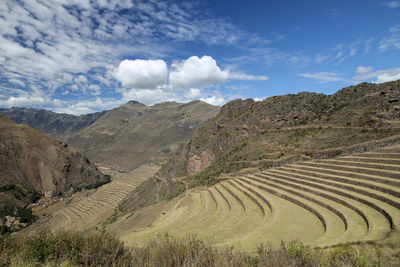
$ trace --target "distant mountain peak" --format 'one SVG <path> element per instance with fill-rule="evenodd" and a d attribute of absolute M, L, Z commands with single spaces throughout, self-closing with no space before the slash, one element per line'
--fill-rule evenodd
<path fill-rule="evenodd" d="M 142 103 L 134 100 L 129 100 L 131 101 L 127 102 L 127 104 L 136 105 L 144 106 L 146 105 Z"/>

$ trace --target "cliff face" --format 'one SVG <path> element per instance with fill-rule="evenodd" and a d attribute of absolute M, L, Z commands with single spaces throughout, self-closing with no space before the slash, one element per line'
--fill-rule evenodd
<path fill-rule="evenodd" d="M 12 207 L 23 207 L 31 201 L 30 196 L 30 192 L 39 191 L 48 196 L 62 195 L 70 193 L 81 188 L 95 186 L 107 182 L 108 178 L 103 175 L 87 158 L 81 156 L 76 150 L 72 149 L 65 144 L 54 139 L 28 126 L 17 124 L 0 114 L 0 211 Z"/>

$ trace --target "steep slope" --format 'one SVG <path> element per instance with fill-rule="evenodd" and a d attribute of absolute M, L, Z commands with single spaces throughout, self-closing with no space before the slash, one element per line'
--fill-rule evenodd
<path fill-rule="evenodd" d="M 265 168 L 296 160 L 323 157 L 329 157 L 348 152 L 349 146 L 398 134 L 400 130 L 400 81 L 381 84 L 371 84 L 365 83 L 345 88 L 332 95 L 303 92 L 295 95 L 286 95 L 270 97 L 260 102 L 256 102 L 252 99 L 231 101 L 222 107 L 220 113 L 214 118 L 200 126 L 194 134 L 192 139 L 177 155 L 174 159 L 169 161 L 162 169 L 165 175 L 169 176 L 198 174 L 197 178 L 201 183 L 222 173 L 234 172 L 247 167 Z"/>
<path fill-rule="evenodd" d="M 131 101 L 126 104 L 110 111 L 90 126 L 75 134 L 66 140 L 69 144 L 77 148 L 87 155 L 96 162 L 126 170 L 132 170 L 145 163 L 151 162 L 153 160 L 161 160 L 177 149 L 178 145 L 183 142 L 187 142 L 192 134 L 199 124 L 215 116 L 218 112 L 219 108 L 205 103 L 201 101 L 195 101 L 185 104 L 170 102 L 163 103 L 152 106 L 146 106 L 138 102 Z"/>
<path fill-rule="evenodd" d="M 35 200 L 40 196 L 40 192 L 48 196 L 60 195 L 73 192 L 80 188 L 96 186 L 106 183 L 109 179 L 102 174 L 87 158 L 81 156 L 77 151 L 58 141 L 42 133 L 27 126 L 17 124 L 0 114 L 0 214 L 2 218 L 8 214 L 12 216 L 16 209 L 24 208 L 29 203 Z"/>
<path fill-rule="evenodd" d="M 77 116 L 69 114 L 57 113 L 42 109 L 12 107 L 9 109 L 0 109 L 0 114 L 2 114 L 19 124 L 26 124 L 59 140 L 63 140 L 64 138 L 77 132 L 89 126 L 106 113 L 105 111 L 85 115 Z"/>

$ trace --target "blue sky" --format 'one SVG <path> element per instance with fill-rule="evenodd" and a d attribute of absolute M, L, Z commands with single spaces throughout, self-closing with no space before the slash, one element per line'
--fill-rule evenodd
<path fill-rule="evenodd" d="M 264 0 L 240 1 L 228 0 L 170 1 L 58 0 L 48 1 L 40 0 L 18 1 L 0 1 L 0 107 L 18 106 L 44 108 L 59 112 L 81 114 L 114 108 L 133 99 L 149 105 L 165 101 L 185 102 L 199 99 L 218 106 L 236 98 L 252 98 L 260 100 L 268 96 L 309 91 L 331 94 L 343 87 L 365 81 L 379 83 L 400 79 L 400 1 L 349 0 L 345 1 L 295 1 L 291 0 L 271 1 Z"/>

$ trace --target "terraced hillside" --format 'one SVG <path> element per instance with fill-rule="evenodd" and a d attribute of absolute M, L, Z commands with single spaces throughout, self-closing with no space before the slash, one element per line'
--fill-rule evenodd
<path fill-rule="evenodd" d="M 305 161 L 247 175 L 227 177 L 211 187 L 196 188 L 190 191 L 184 196 L 177 198 L 158 208 L 159 212 L 154 220 L 150 220 L 140 228 L 134 225 L 135 214 L 131 217 L 132 224 L 130 229 L 126 223 L 129 219 L 117 221 L 114 227 L 123 241 L 130 245 L 141 244 L 155 235 L 167 232 L 171 234 L 181 236 L 189 232 L 196 233 L 199 237 L 218 245 L 233 245 L 237 248 L 246 249 L 253 249 L 262 242 L 278 246 L 282 240 L 300 239 L 306 243 L 322 247 L 335 245 L 341 243 L 383 239 L 400 225 L 400 145 L 396 144 L 378 150 L 330 159 Z M 139 217 L 144 215 L 139 212 Z"/>
<path fill-rule="evenodd" d="M 103 222 L 114 213 L 114 209 L 117 208 L 119 202 L 126 197 L 128 193 L 135 189 L 137 186 L 150 177 L 155 174 L 158 169 L 155 165 L 144 165 L 140 167 L 116 180 L 113 181 L 99 188 L 88 197 L 84 197 L 75 202 L 69 203 L 49 216 L 43 218 L 27 230 L 34 232 L 36 231 L 49 230 L 54 232 L 60 230 L 85 230 L 94 227 L 98 224 Z"/>

